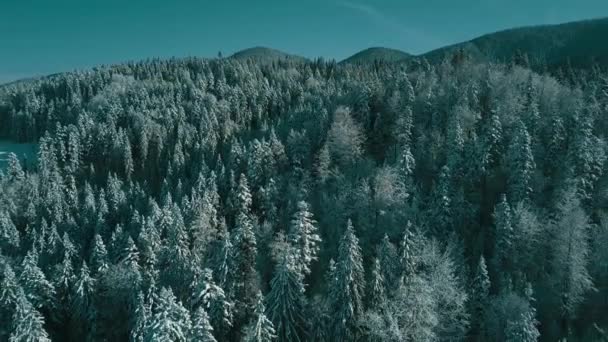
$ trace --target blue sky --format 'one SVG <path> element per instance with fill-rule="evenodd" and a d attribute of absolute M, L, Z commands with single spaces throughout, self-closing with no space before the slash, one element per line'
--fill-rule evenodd
<path fill-rule="evenodd" d="M 385 46 L 416 54 L 446 45 L 470 39 L 482 34 L 517 26 L 554 23 L 608 16 L 608 1 L 604 0 L 316 0 L 303 1 L 281 0 L 13 0 L 0 0 L 0 83 L 21 78 L 151 57 L 214 56 L 220 51 L 227 55 L 244 48 L 255 46 L 267 46 L 309 57 L 322 56 L 339 60 L 365 48 L 373 46 Z"/>

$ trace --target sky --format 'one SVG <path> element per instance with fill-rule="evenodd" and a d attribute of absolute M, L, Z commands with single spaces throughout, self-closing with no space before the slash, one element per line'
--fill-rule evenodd
<path fill-rule="evenodd" d="M 394 48 L 415 54 L 423 53 L 439 47 L 471 39 L 479 35 L 513 27 L 557 23 L 608 16 L 608 1 L 604 0 L 311 0 L 305 1 L 283 0 L 0 0 L 0 84 L 18 79 L 155 57 L 216 56 L 220 51 L 226 56 L 248 47 L 265 46 L 308 57 L 322 57 L 340 60 L 368 47 L 379 46 Z"/>

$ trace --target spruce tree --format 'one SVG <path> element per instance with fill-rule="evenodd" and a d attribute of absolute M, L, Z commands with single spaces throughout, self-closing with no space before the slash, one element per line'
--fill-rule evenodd
<path fill-rule="evenodd" d="M 232 296 L 235 300 L 236 327 L 240 327 L 248 321 L 252 312 L 256 294 L 258 290 L 258 276 L 256 267 L 257 253 L 257 243 L 252 220 L 251 205 L 251 196 L 245 175 L 241 175 L 239 182 L 237 198 L 238 198 L 238 211 L 235 223 L 232 261 L 231 276 L 231 290 Z"/>
<path fill-rule="evenodd" d="M 536 166 L 532 152 L 531 143 L 531 138 L 524 123 L 519 119 L 515 126 L 513 136 L 506 157 L 506 168 L 508 176 L 507 183 L 509 195 L 509 199 L 514 203 L 521 201 L 528 200 L 532 190 L 532 179 Z"/>
<path fill-rule="evenodd" d="M 257 303 L 254 312 L 254 318 L 245 329 L 244 338 L 244 342 L 270 342 L 276 339 L 275 330 L 273 325 L 266 315 L 266 309 L 264 303 L 264 298 L 260 292 L 258 292 L 257 299 Z"/>
<path fill-rule="evenodd" d="M 497 284 L 502 287 L 509 283 L 512 279 L 511 278 L 513 271 L 514 244 L 514 234 L 512 214 L 511 209 L 505 195 L 503 194 L 499 203 L 496 205 L 493 216 L 494 220 L 495 242 L 494 246 L 493 267 L 495 273 L 497 277 Z"/>
<path fill-rule="evenodd" d="M 29 301 L 23 292 L 20 293 L 17 299 L 15 312 L 13 318 L 13 329 L 9 338 L 8 342 L 50 342 L 51 340 L 44 328 L 45 323 L 43 317 Z"/>
<path fill-rule="evenodd" d="M 470 311 L 472 319 L 469 335 L 474 341 L 485 340 L 485 323 L 486 311 L 489 304 L 489 298 L 490 280 L 488 274 L 485 258 L 481 255 L 470 288 L 471 293 L 469 302 L 470 306 Z"/>
<path fill-rule="evenodd" d="M 299 255 L 297 259 L 298 268 L 299 266 L 305 274 L 311 274 L 310 266 L 313 261 L 317 260 L 317 255 L 319 251 L 319 246 L 321 239 L 317 233 L 316 222 L 313 218 L 312 214 L 309 210 L 308 205 L 305 201 L 298 201 L 298 209 L 291 222 L 290 238 L 296 248 Z"/>
<path fill-rule="evenodd" d="M 384 279 L 382 273 L 381 265 L 379 259 L 375 257 L 371 277 L 370 284 L 368 287 L 369 291 L 368 295 L 368 299 L 369 307 L 373 309 L 378 309 L 382 305 L 383 305 L 386 299 L 386 288 Z"/>
<path fill-rule="evenodd" d="M 155 304 L 156 309 L 151 319 L 151 322 L 147 330 L 144 341 L 166 341 L 185 342 L 189 340 L 189 333 L 191 329 L 191 322 L 189 312 L 182 306 L 181 302 L 178 302 L 171 289 L 162 288 Z"/>
<path fill-rule="evenodd" d="M 279 254 L 273 277 L 270 283 L 270 291 L 267 295 L 266 300 L 268 304 L 268 316 L 274 325 L 279 341 L 305 341 L 306 321 L 304 315 L 306 304 L 304 294 L 304 287 L 302 270 L 297 263 L 297 251 L 287 242 L 283 249 L 278 252 Z"/>
<path fill-rule="evenodd" d="M 234 304 L 228 299 L 223 289 L 214 283 L 212 272 L 210 269 L 204 269 L 202 273 L 201 277 L 193 290 L 193 297 L 191 301 L 194 308 L 203 307 L 209 317 L 210 323 L 214 327 L 215 336 L 221 339 L 226 335 L 233 325 L 233 308 Z"/>
<path fill-rule="evenodd" d="M 199 307 L 195 312 L 193 317 L 192 324 L 192 329 L 190 333 L 190 338 L 192 341 L 209 342 L 216 342 L 216 340 L 212 333 L 213 329 L 209 321 L 209 317 L 203 307 Z"/>
<path fill-rule="evenodd" d="M 15 251 L 19 248 L 21 240 L 19 232 L 10 217 L 8 212 L 4 210 L 0 210 L 0 251 L 4 251 L 5 254 L 10 255 L 9 253 Z"/>
<path fill-rule="evenodd" d="M 397 250 L 394 245 L 390 241 L 389 236 L 385 234 L 381 242 L 377 248 L 377 256 L 382 273 L 382 277 L 386 285 L 388 292 L 391 292 L 397 288 L 399 284 L 400 275 L 399 258 Z"/>
<path fill-rule="evenodd" d="M 55 289 L 52 283 L 48 281 L 45 275 L 38 266 L 38 256 L 36 252 L 31 250 L 24 259 L 21 266 L 21 272 L 19 278 L 19 282 L 29 303 L 31 303 L 37 310 L 44 306 L 51 307 L 55 299 Z"/>
<path fill-rule="evenodd" d="M 363 312 L 362 300 L 364 295 L 364 273 L 362 256 L 358 238 L 355 233 L 352 223 L 349 218 L 347 223 L 347 227 L 339 245 L 336 267 L 334 274 L 334 279 L 330 287 L 329 297 L 331 302 L 330 309 L 332 320 L 332 327 L 333 335 L 336 341 L 349 341 L 355 339 L 358 335 L 356 323 Z"/>

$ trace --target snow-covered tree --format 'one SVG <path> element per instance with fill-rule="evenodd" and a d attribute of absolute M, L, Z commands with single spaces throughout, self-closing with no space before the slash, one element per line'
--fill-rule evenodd
<path fill-rule="evenodd" d="M 347 227 L 339 245 L 337 262 L 333 281 L 330 285 L 330 313 L 333 322 L 332 327 L 333 335 L 336 341 L 350 341 L 358 335 L 357 328 L 357 321 L 363 312 L 363 306 L 362 301 L 364 294 L 364 273 L 362 256 L 358 238 L 355 233 L 352 223 L 349 218 L 347 223 Z"/>
<path fill-rule="evenodd" d="M 19 276 L 19 282 L 23 289 L 27 300 L 37 309 L 46 306 L 51 306 L 55 298 L 55 289 L 52 283 L 48 281 L 45 275 L 38 266 L 38 256 L 36 252 L 31 250 L 24 259 L 21 266 L 21 272 Z"/>
<path fill-rule="evenodd" d="M 313 216 L 309 209 L 308 204 L 304 201 L 298 201 L 298 211 L 295 213 L 291 222 L 290 235 L 290 239 L 296 248 L 297 252 L 299 255 L 296 262 L 305 274 L 310 274 L 310 266 L 313 261 L 317 260 L 317 256 L 321 239 L 317 233 L 316 221 L 313 218 Z"/>
<path fill-rule="evenodd" d="M 256 294 L 258 290 L 258 276 L 256 267 L 257 251 L 257 246 L 256 237 L 252 220 L 251 205 L 251 196 L 245 175 L 241 175 L 238 188 L 238 212 L 235 221 L 235 225 L 232 244 L 233 248 L 231 275 L 231 287 L 232 294 L 236 300 L 235 307 L 237 319 L 240 325 L 245 324 L 252 312 Z"/>
<path fill-rule="evenodd" d="M 192 321 L 192 329 L 190 333 L 190 337 L 192 341 L 209 342 L 216 342 L 216 340 L 212 333 L 213 329 L 209 321 L 209 316 L 205 310 L 201 305 L 195 312 Z"/>
<path fill-rule="evenodd" d="M 506 168 L 508 176 L 507 183 L 508 187 L 509 199 L 514 203 L 524 200 L 528 200 L 532 190 L 532 179 L 536 166 L 532 152 L 531 139 L 524 123 L 519 119 L 515 126 L 513 136 L 506 155 Z"/>
<path fill-rule="evenodd" d="M 189 341 L 189 333 L 191 329 L 191 321 L 189 313 L 175 297 L 171 289 L 162 288 L 158 297 L 155 307 L 154 313 L 151 318 L 151 322 L 147 330 L 144 341 Z"/>
<path fill-rule="evenodd" d="M 273 277 L 270 283 L 270 291 L 266 296 L 268 316 L 274 325 L 279 341 L 305 341 L 306 322 L 304 311 L 306 307 L 302 269 L 298 266 L 297 261 L 298 256 L 295 248 L 286 242 L 277 253 L 276 257 L 277 261 Z"/>
<path fill-rule="evenodd" d="M 386 298 L 386 288 L 382 270 L 380 262 L 378 258 L 375 258 L 372 270 L 371 278 L 370 283 L 368 287 L 368 297 L 369 307 L 376 309 L 383 305 Z"/>
<path fill-rule="evenodd" d="M 469 303 L 470 307 L 470 312 L 472 319 L 469 333 L 472 338 L 476 340 L 484 340 L 486 331 L 485 323 L 486 317 L 486 313 L 489 303 L 490 280 L 488 274 L 485 258 L 481 256 L 478 263 L 474 276 L 470 286 L 470 299 Z"/>
<path fill-rule="evenodd" d="M 328 133 L 327 141 L 329 150 L 333 160 L 337 161 L 339 165 L 347 166 L 354 162 L 360 157 L 363 152 L 363 143 L 365 139 L 360 127 L 358 123 L 352 118 L 350 109 L 346 107 L 339 107 L 334 114 L 334 120 Z"/>
<path fill-rule="evenodd" d="M 258 292 L 257 299 L 257 303 L 254 312 L 254 318 L 245 329 L 244 336 L 244 342 L 270 342 L 276 339 L 276 332 L 272 323 L 266 316 L 266 309 L 264 303 L 264 298 L 260 292 Z"/>
<path fill-rule="evenodd" d="M 11 342 L 50 342 L 51 340 L 44 328 L 45 323 L 44 318 L 28 300 L 24 293 L 21 291 L 17 299 L 15 311 L 12 324 L 13 328 L 8 341 Z"/>
<path fill-rule="evenodd" d="M 578 193 L 575 188 L 571 188 L 561 197 L 558 210 L 559 214 L 551 228 L 553 238 L 550 243 L 553 272 L 550 279 L 553 284 L 554 294 L 560 305 L 562 325 L 567 326 L 575 314 L 578 307 L 584 299 L 585 293 L 593 289 L 593 281 L 588 271 L 588 265 L 590 249 L 588 240 L 589 232 L 591 228 L 589 218 L 581 206 Z"/>
<path fill-rule="evenodd" d="M 198 282 L 193 290 L 193 296 L 192 301 L 194 308 L 203 307 L 209 317 L 210 323 L 213 326 L 215 334 L 218 338 L 224 337 L 233 324 L 233 308 L 234 304 L 228 299 L 223 289 L 214 282 L 211 269 L 204 269 Z"/>
<path fill-rule="evenodd" d="M 502 286 L 509 282 L 512 271 L 512 262 L 514 250 L 513 248 L 514 240 L 514 234 L 511 209 L 505 195 L 503 194 L 499 203 L 496 205 L 493 216 L 494 220 L 495 244 L 493 262 L 494 269 L 496 270 L 496 275 L 501 277 L 497 279 L 500 286 Z"/>

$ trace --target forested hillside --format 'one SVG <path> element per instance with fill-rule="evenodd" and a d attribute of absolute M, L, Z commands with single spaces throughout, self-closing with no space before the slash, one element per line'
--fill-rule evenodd
<path fill-rule="evenodd" d="M 608 18 L 579 21 L 555 25 L 532 26 L 506 30 L 481 36 L 469 41 L 437 49 L 424 54 L 423 57 L 435 62 L 439 62 L 444 58 L 459 51 L 464 52 L 479 62 L 509 62 L 515 59 L 520 63 L 525 63 L 533 69 L 539 71 L 549 70 L 554 72 L 560 69 L 590 69 L 595 63 L 604 68 L 608 67 L 608 48 L 599 42 L 608 35 Z"/>
<path fill-rule="evenodd" d="M 228 58 L 155 60 L 51 77 L 0 87 L 0 138 L 17 142 L 39 142 L 37 167 L 24 170 L 18 157 L 11 155 L 0 179 L 0 341 L 382 341 L 601 341 L 608 330 L 608 177 L 606 170 L 608 119 L 608 75 L 597 73 L 560 80 L 516 65 L 475 64 L 469 59 L 408 67 L 404 64 L 339 65 L 334 62 L 285 60 L 268 63 Z"/>

